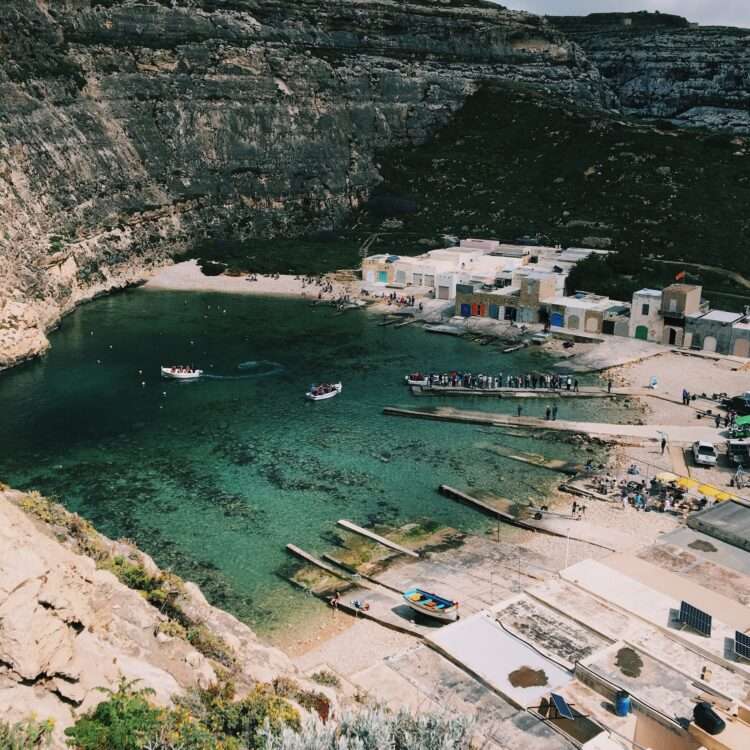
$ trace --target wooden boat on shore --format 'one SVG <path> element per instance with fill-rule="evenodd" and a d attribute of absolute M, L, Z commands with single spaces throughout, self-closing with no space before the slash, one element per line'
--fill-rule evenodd
<path fill-rule="evenodd" d="M 458 603 L 431 593 L 425 591 L 418 588 L 413 588 L 404 592 L 402 595 L 406 603 L 410 608 L 419 613 L 445 622 L 452 622 L 459 619 L 459 607 Z"/>
<path fill-rule="evenodd" d="M 342 382 L 332 384 L 313 385 L 305 395 L 308 400 L 317 401 L 329 399 L 334 397 L 340 394 L 342 390 Z"/>
<path fill-rule="evenodd" d="M 507 347 L 502 350 L 502 353 L 511 353 L 517 351 L 521 349 L 526 348 L 527 343 L 523 342 L 525 343 L 521 343 Z"/>
<path fill-rule="evenodd" d="M 418 386 L 425 387 L 430 384 L 429 377 L 420 373 L 413 373 L 405 376 L 405 380 L 408 386 Z"/>
<path fill-rule="evenodd" d="M 195 380 L 200 378 L 204 374 L 204 370 L 181 367 L 167 367 L 161 366 L 160 369 L 162 377 L 170 379 L 183 380 Z"/>

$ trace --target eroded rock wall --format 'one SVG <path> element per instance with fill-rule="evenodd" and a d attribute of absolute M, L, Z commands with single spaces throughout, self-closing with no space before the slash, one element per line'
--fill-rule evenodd
<path fill-rule="evenodd" d="M 619 108 L 628 115 L 674 119 L 677 124 L 729 130 L 741 133 L 750 132 L 750 30 L 724 27 L 699 27 L 691 25 L 686 19 L 664 14 L 595 14 L 585 17 L 551 17 L 550 22 L 583 48 L 590 59 L 610 84 L 619 101 Z"/>
<path fill-rule="evenodd" d="M 153 688 L 156 702 L 168 706 L 176 696 L 193 687 L 206 688 L 217 680 L 218 664 L 194 649 L 183 637 L 169 634 L 166 616 L 88 556 L 80 554 L 69 529 L 45 522 L 21 509 L 29 499 L 25 494 L 0 488 L 0 721 L 18 722 L 32 715 L 55 722 L 55 747 L 65 747 L 63 731 L 81 715 L 106 697 L 98 688 L 115 689 L 120 679 L 137 680 L 139 688 Z M 295 669 L 284 653 L 261 644 L 251 630 L 236 618 L 209 605 L 198 588 L 189 582 L 183 586 L 178 602 L 187 617 L 202 624 L 213 637 L 220 638 L 233 657 L 232 675 L 240 687 L 295 673 Z M 145 566 L 152 575 L 160 572 L 151 559 L 128 544 L 111 541 L 89 530 L 99 549 Z M 33 508 L 45 501 L 32 499 Z"/>
<path fill-rule="evenodd" d="M 420 142 L 440 126 L 485 79 L 522 81 L 564 93 L 573 100 L 597 106 L 610 101 L 607 87 L 579 49 L 542 21 L 481 2 L 366 0 L 180 0 L 7 0 L 0 5 L 0 325 L 0 368 L 42 351 L 47 344 L 45 332 L 66 311 L 83 299 L 143 277 L 149 269 L 206 237 L 289 236 L 335 225 L 379 180 L 374 154 L 385 146 Z"/>

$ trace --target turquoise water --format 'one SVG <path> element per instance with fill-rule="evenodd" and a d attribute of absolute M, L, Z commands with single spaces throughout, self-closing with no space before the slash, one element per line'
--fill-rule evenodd
<path fill-rule="evenodd" d="M 51 338 L 53 346 L 47 357 L 0 375 L 0 479 L 15 487 L 37 489 L 87 517 L 107 536 L 132 538 L 160 564 L 201 585 L 212 602 L 234 612 L 267 637 L 286 624 L 306 598 L 282 579 L 290 564 L 284 548 L 288 541 L 317 552 L 326 549 L 336 520 L 344 517 L 359 523 L 405 521 L 427 517 L 468 529 L 481 528 L 481 517 L 436 493 L 439 483 L 492 491 L 518 501 L 541 496 L 556 475 L 505 460 L 477 445 L 491 440 L 556 457 L 574 457 L 574 447 L 492 435 L 491 429 L 382 416 L 383 405 L 437 405 L 441 399 L 414 399 L 403 386 L 403 374 L 418 369 L 522 372 L 550 367 L 548 359 L 536 348 L 508 355 L 454 337 L 429 335 L 414 327 L 378 327 L 378 318 L 357 310 L 343 314 L 296 300 L 135 290 L 94 302 L 75 311 Z M 197 383 L 160 381 L 159 365 L 191 363 L 211 374 Z M 559 418 L 618 416 L 602 401 L 562 402 Z M 302 397 L 310 382 L 342 380 L 343 395 L 325 402 L 309 403 Z M 511 412 L 516 407 L 512 401 L 450 398 L 451 405 Z M 544 412 L 545 402 L 525 405 L 525 413 Z"/>

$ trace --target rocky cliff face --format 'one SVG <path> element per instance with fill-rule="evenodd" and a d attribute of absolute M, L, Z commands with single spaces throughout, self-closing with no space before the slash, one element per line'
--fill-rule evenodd
<path fill-rule="evenodd" d="M 168 706 L 174 697 L 193 687 L 207 688 L 228 665 L 240 688 L 296 672 L 283 652 L 261 645 L 250 629 L 230 615 L 209 605 L 195 584 L 179 583 L 178 605 L 184 617 L 196 623 L 223 648 L 225 658 L 219 663 L 210 649 L 196 650 L 175 625 L 140 593 L 126 586 L 103 565 L 122 560 L 122 565 L 136 565 L 150 576 L 163 576 L 152 560 L 128 544 L 105 539 L 75 516 L 42 499 L 0 488 L 0 721 L 19 721 L 31 715 L 55 721 L 55 747 L 65 747 L 62 732 L 80 716 L 106 697 L 98 688 L 114 689 L 121 678 L 138 681 L 138 688 L 152 688 L 159 703 Z M 97 551 L 97 561 L 79 552 L 83 548 Z"/>
<path fill-rule="evenodd" d="M 539 19 L 477 1 L 295 0 L 5 0 L 0 6 L 0 252 L 0 368 L 45 349 L 45 331 L 78 301 L 142 277 L 150 267 L 206 238 L 292 235 L 333 226 L 348 209 L 359 204 L 379 178 L 373 155 L 384 146 L 419 143 L 443 123 L 485 79 L 513 80 L 544 86 L 591 105 L 608 104 L 609 90 L 578 48 Z"/>
<path fill-rule="evenodd" d="M 610 84 L 623 112 L 632 115 L 673 119 L 679 124 L 732 130 L 743 133 L 750 132 L 750 30 L 718 27 L 693 27 L 683 18 L 662 14 L 595 14 L 585 17 L 551 17 L 550 22 L 583 48 L 590 59 Z"/>

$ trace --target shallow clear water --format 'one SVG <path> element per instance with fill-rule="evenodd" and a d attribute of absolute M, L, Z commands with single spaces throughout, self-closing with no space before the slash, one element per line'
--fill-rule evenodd
<path fill-rule="evenodd" d="M 0 375 L 0 479 L 16 487 L 41 490 L 91 520 L 105 535 L 132 538 L 160 564 L 200 584 L 213 603 L 233 611 L 267 637 L 288 623 L 306 599 L 280 576 L 290 564 L 283 547 L 289 542 L 320 552 L 339 517 L 362 523 L 430 517 L 468 530 L 484 525 L 478 514 L 436 494 L 439 483 L 492 491 L 515 500 L 539 497 L 558 476 L 498 457 L 477 445 L 492 440 L 555 457 L 573 457 L 575 449 L 569 445 L 495 436 L 486 428 L 382 416 L 384 405 L 450 405 L 504 411 L 515 410 L 513 401 L 423 398 L 416 402 L 403 385 L 403 374 L 416 369 L 522 372 L 550 367 L 550 361 L 536 348 L 508 355 L 454 337 L 430 335 L 414 327 L 378 327 L 379 318 L 357 311 L 342 313 L 295 300 L 137 290 L 99 300 L 75 311 L 52 337 L 53 348 L 45 358 Z M 603 401 L 562 402 L 559 418 L 616 417 L 616 409 Z M 159 379 L 159 364 L 192 363 L 211 375 L 195 383 L 166 382 Z M 344 394 L 326 402 L 310 403 L 302 397 L 310 382 L 341 379 Z M 543 413 L 545 402 L 525 402 L 525 413 Z"/>

